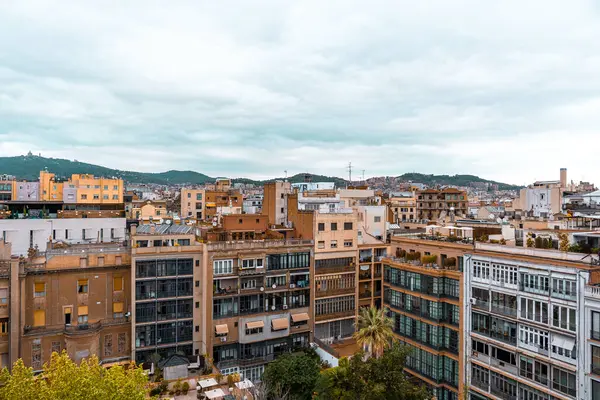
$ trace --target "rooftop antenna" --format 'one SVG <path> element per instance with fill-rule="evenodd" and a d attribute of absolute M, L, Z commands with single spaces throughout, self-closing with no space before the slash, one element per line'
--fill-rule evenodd
<path fill-rule="evenodd" d="M 366 184 L 365 177 L 365 171 L 363 168 L 362 173 L 362 178 L 363 184 Z"/>
<path fill-rule="evenodd" d="M 287 175 L 288 171 L 286 170 L 284 170 L 285 176 L 285 180 L 287 183 Z"/>
<path fill-rule="evenodd" d="M 352 181 L 352 166 L 350 161 L 348 165 L 347 169 L 348 167 L 349 177 L 349 182 L 351 185 Z"/>

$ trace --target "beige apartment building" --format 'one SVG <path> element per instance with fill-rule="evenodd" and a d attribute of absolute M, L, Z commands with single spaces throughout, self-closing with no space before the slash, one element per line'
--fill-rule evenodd
<path fill-rule="evenodd" d="M 453 188 L 447 188 L 442 190 L 430 189 L 417 192 L 417 214 L 419 220 L 427 219 L 432 220 L 444 219 L 452 214 L 458 217 L 463 217 L 467 215 L 468 196 L 466 192 Z"/>
<path fill-rule="evenodd" d="M 196 189 L 182 188 L 180 198 L 181 206 L 181 218 L 191 218 L 200 221 L 206 219 L 205 205 L 206 193 L 206 189 Z"/>
<path fill-rule="evenodd" d="M 120 244 L 80 245 L 49 249 L 43 255 L 26 258 L 10 257 L 10 245 L 0 241 L 0 247 L 3 260 L 0 266 L 0 324 L 2 328 L 0 336 L 0 359 L 3 366 L 11 366 L 19 357 L 35 371 L 40 371 L 44 363 L 49 360 L 52 352 L 66 350 L 72 359 L 79 361 L 94 354 L 106 365 L 129 360 L 131 339 L 129 318 L 130 302 L 130 293 L 127 289 L 130 281 L 130 251 Z"/>

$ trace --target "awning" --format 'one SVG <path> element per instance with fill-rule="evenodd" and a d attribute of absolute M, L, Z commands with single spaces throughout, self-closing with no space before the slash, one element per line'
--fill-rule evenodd
<path fill-rule="evenodd" d="M 246 325 L 246 329 L 252 329 L 263 328 L 264 326 L 264 321 L 260 320 L 261 321 L 257 321 L 247 322 Z"/>
<path fill-rule="evenodd" d="M 217 335 L 224 335 L 228 334 L 228 325 L 224 324 L 220 325 L 216 325 L 215 330 Z"/>
<path fill-rule="evenodd" d="M 294 323 L 307 321 L 309 320 L 309 316 L 308 313 L 300 313 L 298 314 L 292 314 L 291 319 L 292 317 L 292 322 L 294 322 Z"/>
<path fill-rule="evenodd" d="M 277 318 L 279 319 L 274 319 L 271 321 L 272 325 L 272 330 L 275 331 L 289 329 L 289 322 L 288 318 Z"/>
<path fill-rule="evenodd" d="M 250 380 L 246 379 L 244 381 L 235 383 L 236 387 L 241 390 L 249 389 L 253 387 L 254 387 L 254 385 Z"/>
<path fill-rule="evenodd" d="M 203 389 L 218 385 L 217 381 L 213 378 L 211 378 L 207 379 L 198 381 L 197 386 L 199 386 Z"/>
<path fill-rule="evenodd" d="M 123 313 L 124 305 L 122 302 L 114 302 L 113 305 L 113 313 Z"/>
<path fill-rule="evenodd" d="M 575 345 L 575 340 L 571 338 L 562 336 L 553 336 L 552 342 L 552 346 L 554 346 L 571 351 L 574 349 Z"/>
<path fill-rule="evenodd" d="M 210 399 L 214 399 L 226 396 L 222 389 L 218 388 L 220 389 L 215 389 L 204 393 L 207 398 Z"/>

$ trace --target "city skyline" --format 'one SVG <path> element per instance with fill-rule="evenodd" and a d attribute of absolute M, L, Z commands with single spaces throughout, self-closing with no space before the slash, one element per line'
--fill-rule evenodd
<path fill-rule="evenodd" d="M 599 44 L 582 38 L 598 36 L 598 9 L 584 2 L 530 2 L 525 6 L 514 1 L 495 6 L 465 0 L 451 4 L 440 2 L 423 7 L 406 2 L 379 2 L 368 8 L 357 2 L 323 5 L 314 1 L 291 5 L 278 2 L 211 4 L 184 1 L 168 9 L 134 2 L 125 8 L 74 3 L 61 9 L 49 3 L 2 4 L 0 10 L 0 81 L 0 155 L 41 153 L 45 156 L 80 160 L 117 169 L 157 172 L 173 169 L 197 171 L 211 176 L 222 175 L 255 178 L 282 176 L 284 170 L 298 169 L 320 174 L 346 177 L 345 168 L 349 160 L 368 176 L 397 175 L 411 171 L 436 174 L 471 174 L 516 185 L 555 178 L 559 167 L 569 167 L 569 179 L 599 182 L 599 174 L 588 170 L 596 134 L 599 80 L 597 74 Z"/>

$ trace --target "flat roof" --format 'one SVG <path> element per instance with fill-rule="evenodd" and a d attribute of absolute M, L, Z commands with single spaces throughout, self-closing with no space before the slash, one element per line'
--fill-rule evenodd
<path fill-rule="evenodd" d="M 194 231 L 194 227 L 186 225 L 162 224 L 152 225 L 151 223 L 146 225 L 142 225 L 137 228 L 136 234 L 156 235 L 167 234 L 192 234 Z"/>

